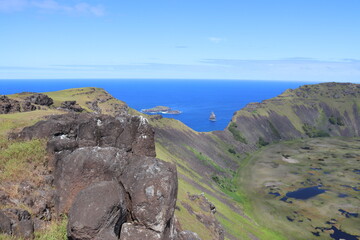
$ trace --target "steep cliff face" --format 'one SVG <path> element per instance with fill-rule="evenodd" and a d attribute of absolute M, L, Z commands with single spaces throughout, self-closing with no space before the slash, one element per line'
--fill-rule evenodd
<path fill-rule="evenodd" d="M 277 97 L 258 103 L 253 103 L 249 104 L 243 109 L 235 113 L 226 130 L 226 134 L 221 135 L 231 141 L 230 137 L 239 142 L 239 145 L 248 145 L 253 147 L 265 145 L 269 143 L 285 140 L 300 138 L 334 136 L 341 136 L 350 137 L 359 136 L 360 132 L 359 105 L 360 107 L 360 86 L 356 84 L 346 83 L 323 83 L 315 85 L 306 85 L 294 90 L 288 90 Z"/>

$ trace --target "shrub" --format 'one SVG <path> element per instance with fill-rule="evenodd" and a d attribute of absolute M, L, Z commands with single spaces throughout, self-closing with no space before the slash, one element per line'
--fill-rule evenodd
<path fill-rule="evenodd" d="M 235 184 L 233 183 L 231 179 L 221 176 L 216 175 L 212 175 L 212 180 L 221 188 L 228 191 L 232 192 L 236 192 L 237 188 Z"/>
<path fill-rule="evenodd" d="M 236 153 L 236 151 L 234 149 L 230 148 L 229 147 L 228 152 L 235 155 Z"/>
<path fill-rule="evenodd" d="M 267 145 L 270 143 L 266 141 L 261 137 L 259 137 L 259 139 L 257 143 L 258 147 L 262 147 Z"/>
<path fill-rule="evenodd" d="M 331 124 L 334 125 L 343 126 L 345 125 L 341 117 L 334 117 L 333 114 L 330 118 L 329 116 L 329 119 L 328 119 Z"/>
<path fill-rule="evenodd" d="M 306 135 L 311 138 L 320 137 L 328 137 L 330 136 L 329 133 L 326 132 L 322 130 L 318 129 L 315 127 L 309 124 L 304 124 L 303 127 L 303 129 Z"/>

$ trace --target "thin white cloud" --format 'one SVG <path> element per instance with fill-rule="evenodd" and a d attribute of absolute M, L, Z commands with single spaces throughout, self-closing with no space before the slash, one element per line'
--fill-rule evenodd
<path fill-rule="evenodd" d="M 28 1 L 26 0 L 0 0 L 0 12 L 9 12 L 20 11 L 27 7 L 28 5 Z"/>
<path fill-rule="evenodd" d="M 208 40 L 212 42 L 217 44 L 226 40 L 225 38 L 215 37 L 209 37 Z"/>
<path fill-rule="evenodd" d="M 28 0 L 0 0 L 0 12 L 8 12 L 21 11 L 27 9 L 33 8 L 42 11 L 49 12 L 53 12 L 64 13 L 74 15 L 88 15 L 101 16 L 105 15 L 105 8 L 101 5 L 92 5 L 85 2 L 81 2 L 73 5 L 66 5 L 59 2 L 61 1 L 51 0 L 32 0 L 34 1 Z"/>

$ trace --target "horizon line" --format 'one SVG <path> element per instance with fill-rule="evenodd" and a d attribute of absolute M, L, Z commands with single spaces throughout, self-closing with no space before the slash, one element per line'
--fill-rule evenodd
<path fill-rule="evenodd" d="M 76 80 L 116 80 L 120 81 L 133 80 L 137 81 L 138 80 L 144 80 L 171 81 L 175 80 L 182 81 L 256 81 L 263 82 L 267 81 L 280 82 L 304 82 L 317 83 L 336 82 L 345 83 L 360 82 L 360 78 L 359 81 L 334 81 L 312 80 L 290 80 L 268 79 L 241 79 L 223 78 L 225 79 L 219 78 L 0 78 L 0 82 L 3 81 L 42 81 L 47 80 L 54 81 L 65 80 L 63 81 Z"/>

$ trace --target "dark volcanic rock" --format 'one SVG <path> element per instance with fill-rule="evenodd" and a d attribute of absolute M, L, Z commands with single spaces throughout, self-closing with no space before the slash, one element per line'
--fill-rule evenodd
<path fill-rule="evenodd" d="M 36 110 L 36 106 L 31 104 L 31 102 L 27 101 L 26 101 L 21 104 L 22 108 L 22 110 L 23 112 L 34 111 Z"/>
<path fill-rule="evenodd" d="M 132 240 L 136 239 L 153 240 L 161 240 L 163 239 L 161 235 L 161 234 L 158 233 L 143 226 L 130 223 L 124 223 L 121 230 L 120 240 Z"/>
<path fill-rule="evenodd" d="M 0 114 L 5 114 L 9 113 L 20 112 L 20 103 L 18 101 L 11 99 L 10 99 L 6 96 L 0 96 Z"/>
<path fill-rule="evenodd" d="M 131 200 L 132 216 L 136 221 L 153 230 L 159 232 L 164 232 L 168 222 L 171 221 L 174 214 L 177 194 L 177 173 L 174 165 L 154 158 L 142 158 L 138 157 L 132 159 L 131 162 L 124 172 L 120 179 L 126 190 L 130 195 Z"/>
<path fill-rule="evenodd" d="M 123 116 L 115 118 L 107 115 L 83 114 L 70 114 L 53 116 L 45 121 L 41 121 L 33 126 L 24 128 L 21 132 L 10 137 L 27 139 L 38 138 L 50 138 L 49 150 L 60 151 L 70 148 L 90 146 L 113 147 L 123 149 L 136 155 L 155 156 L 154 132 L 148 123 L 147 119 L 140 116 Z M 65 149 L 61 149 L 62 145 Z"/>
<path fill-rule="evenodd" d="M 109 147 L 104 148 L 94 147 L 85 147 L 78 149 L 59 161 L 55 169 L 55 185 L 57 190 L 56 207 L 58 213 L 67 213 L 71 206 L 75 198 L 79 192 L 94 183 L 102 181 L 111 181 L 122 173 L 128 161 L 127 153 L 117 148 Z"/>
<path fill-rule="evenodd" d="M 86 103 L 90 109 L 97 113 L 101 113 L 102 112 L 98 105 L 98 102 L 96 101 L 93 102 L 90 101 L 86 102 Z"/>
<path fill-rule="evenodd" d="M 96 183 L 81 191 L 77 196 L 73 204 L 69 213 L 68 234 L 69 239 L 78 240 L 90 240 L 95 239 L 118 240 L 120 233 L 121 225 L 126 221 L 127 211 L 125 199 L 125 191 L 116 181 L 105 181 L 103 182 Z"/>
<path fill-rule="evenodd" d="M 71 111 L 76 112 L 82 112 L 85 110 L 77 104 L 76 101 L 65 101 L 61 103 L 61 108 Z"/>
<path fill-rule="evenodd" d="M 178 234 L 178 240 L 201 240 L 201 239 L 196 233 L 189 231 L 183 231 Z"/>
<path fill-rule="evenodd" d="M 215 205 L 208 200 L 202 192 L 202 194 L 198 194 L 192 195 L 188 193 L 188 196 L 189 200 L 193 201 L 202 211 L 194 211 L 191 206 L 184 202 L 182 202 L 182 204 L 187 210 L 190 214 L 194 214 L 199 221 L 206 226 L 206 227 L 211 232 L 215 239 L 223 240 L 225 238 L 224 229 L 215 217 L 216 209 Z M 190 234 L 186 234 L 186 236 L 191 236 Z M 178 235 L 181 236 L 181 234 Z"/>
<path fill-rule="evenodd" d="M 11 223 L 11 234 L 14 236 L 23 238 L 28 239 L 32 239 L 34 236 L 34 224 L 31 218 L 31 216 L 29 212 L 25 210 L 17 209 L 6 209 L 3 213 L 10 219 Z"/>
<path fill-rule="evenodd" d="M 53 99 L 52 99 L 49 97 L 47 95 L 38 93 L 30 96 L 25 99 L 25 100 L 30 102 L 31 103 L 40 105 L 49 106 L 53 104 Z"/>
<path fill-rule="evenodd" d="M 0 233 L 11 234 L 11 222 L 9 218 L 3 213 L 0 210 Z"/>

